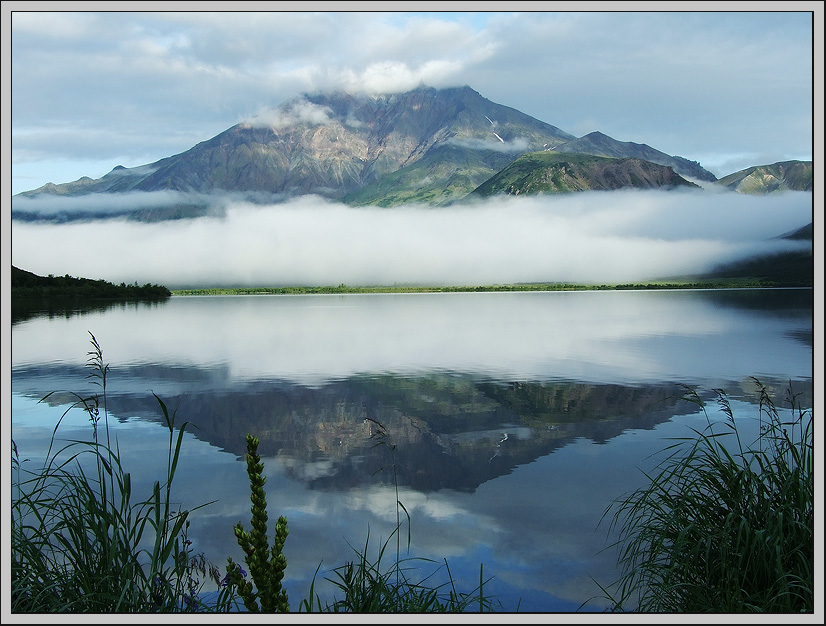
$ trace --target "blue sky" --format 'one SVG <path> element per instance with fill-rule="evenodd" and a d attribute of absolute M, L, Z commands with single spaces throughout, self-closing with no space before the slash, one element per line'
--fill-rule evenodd
<path fill-rule="evenodd" d="M 146 3 L 119 3 L 116 12 L 87 11 L 100 3 L 59 3 L 60 12 L 43 11 L 49 3 L 4 2 L 4 82 L 4 124 L 10 187 L 13 193 L 87 176 L 98 178 L 119 164 L 130 168 L 180 153 L 249 117 L 304 92 L 337 88 L 403 92 L 423 83 L 436 87 L 468 85 L 493 102 L 512 107 L 578 136 L 599 130 L 621 141 L 632 141 L 699 162 L 719 177 L 749 166 L 813 157 L 813 95 L 822 121 L 822 81 L 814 90 L 813 54 L 822 70 L 822 12 L 813 20 L 820 31 L 814 43 L 811 10 L 821 11 L 822 2 L 786 2 L 783 12 L 742 12 L 741 7 L 760 8 L 761 3 L 669 3 L 688 11 L 614 12 L 579 10 L 572 12 L 307 12 L 319 3 L 290 3 L 292 11 L 184 12 L 145 13 Z M 463 9 L 471 3 L 404 3 L 390 6 Z M 235 3 L 233 7 L 268 10 L 280 3 Z M 595 4 L 565 4 L 575 10 Z M 694 7 L 735 10 L 695 11 Z M 385 3 L 367 3 L 369 8 L 389 6 Z M 504 5 L 519 10 L 520 2 Z"/>

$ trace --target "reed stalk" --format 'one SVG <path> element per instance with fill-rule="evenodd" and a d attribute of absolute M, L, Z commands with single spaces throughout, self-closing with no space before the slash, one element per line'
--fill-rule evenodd
<path fill-rule="evenodd" d="M 90 396 L 73 395 L 75 400 L 55 424 L 43 464 L 30 470 L 30 461 L 19 457 L 17 446 L 12 440 L 11 608 L 12 612 L 157 612 L 198 610 L 197 594 L 207 575 L 217 580 L 218 571 L 192 550 L 187 534 L 190 511 L 172 508 L 171 492 L 186 424 L 175 426 L 175 416 L 156 395 L 169 433 L 169 448 L 164 481 L 155 481 L 150 496 L 138 500 L 133 493 L 131 473 L 124 468 L 118 441 L 112 437 L 106 401 L 108 367 L 99 344 L 90 332 L 92 346 L 87 363 L 93 383 L 100 392 Z M 57 443 L 61 424 L 69 411 L 79 408 L 88 414 L 93 432 L 89 440 L 75 439 Z"/>
<path fill-rule="evenodd" d="M 690 389 L 684 399 L 697 403 L 706 417 L 708 426 L 693 437 L 680 438 L 664 450 L 664 459 L 648 477 L 648 485 L 614 502 L 605 512 L 612 513 L 611 529 L 619 528 L 618 562 L 623 574 L 608 594 L 616 610 L 684 613 L 713 612 L 733 613 L 748 612 L 796 613 L 813 611 L 814 510 L 812 413 L 801 407 L 790 383 L 786 397 L 792 411 L 789 418 L 782 417 L 764 385 L 754 378 L 757 387 L 760 430 L 757 440 L 750 445 L 744 445 L 727 396 L 719 389 L 717 401 L 726 419 L 712 423 L 698 394 Z"/>

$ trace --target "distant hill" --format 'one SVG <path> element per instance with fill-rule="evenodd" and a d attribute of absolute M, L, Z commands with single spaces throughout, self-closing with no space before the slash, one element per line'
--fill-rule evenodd
<path fill-rule="evenodd" d="M 779 238 L 794 240 L 804 240 L 813 241 L 813 223 L 810 224 L 783 235 Z"/>
<path fill-rule="evenodd" d="M 767 286 L 802 287 L 814 287 L 814 261 L 813 246 L 806 250 L 787 252 L 759 256 L 719 266 L 702 277 L 691 277 L 721 281 L 746 281 Z M 777 238 L 813 243 L 813 222 Z"/>
<path fill-rule="evenodd" d="M 512 162 L 515 155 L 491 150 L 473 149 L 454 144 L 446 144 L 432 149 L 423 157 L 410 165 L 388 174 L 373 183 L 344 196 L 341 200 L 350 205 L 370 205 L 390 207 L 408 203 L 420 203 L 435 206 L 445 205 L 463 199 L 492 175 Z"/>
<path fill-rule="evenodd" d="M 789 286 L 810 287 L 814 286 L 814 263 L 812 251 L 778 253 L 774 255 L 762 256 L 718 267 L 708 274 L 707 278 L 712 278 L 716 280 L 740 280 L 744 279 L 767 286 Z"/>
<path fill-rule="evenodd" d="M 754 166 L 731 174 L 716 181 L 720 185 L 743 194 L 766 194 L 791 190 L 796 191 L 813 191 L 813 162 L 794 160 L 775 163 L 770 165 Z"/>
<path fill-rule="evenodd" d="M 677 156 L 670 156 L 645 144 L 618 141 L 600 132 L 596 131 L 577 139 L 553 146 L 549 148 L 556 152 L 575 153 L 621 158 L 634 158 L 669 167 L 682 176 L 710 182 L 716 181 L 716 177 L 710 172 L 701 167 L 699 163 Z"/>
<path fill-rule="evenodd" d="M 625 188 L 649 189 L 656 188 L 698 187 L 677 174 L 669 167 L 634 158 L 614 158 L 572 153 L 538 152 L 523 155 L 474 190 L 473 196 L 487 197 L 498 194 L 518 195 L 556 193 L 591 190 L 615 190 Z"/>

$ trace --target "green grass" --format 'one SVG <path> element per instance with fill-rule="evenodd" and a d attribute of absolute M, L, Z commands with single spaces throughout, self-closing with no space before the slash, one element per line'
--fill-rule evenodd
<path fill-rule="evenodd" d="M 619 527 L 619 563 L 623 573 L 608 595 L 617 610 L 684 613 L 730 613 L 753 612 L 792 613 L 813 612 L 814 516 L 813 436 L 811 411 L 803 410 L 789 387 L 790 417 L 783 419 L 762 384 L 758 380 L 760 433 L 756 442 L 744 446 L 725 393 L 718 391 L 718 401 L 726 420 L 708 424 L 707 429 L 665 448 L 666 457 L 648 478 L 650 484 L 612 503 L 612 527 Z M 694 391 L 686 397 L 707 410 Z"/>
<path fill-rule="evenodd" d="M 473 292 L 507 292 L 625 290 L 686 289 L 722 289 L 784 286 L 775 282 L 747 276 L 737 278 L 727 279 L 702 279 L 683 281 L 662 281 L 639 283 L 601 284 L 555 283 L 527 283 L 484 285 L 429 286 L 413 285 L 399 285 L 353 286 L 344 284 L 323 286 L 229 287 L 191 288 L 172 290 L 173 296 L 225 295 L 294 295 L 317 294 L 359 294 L 382 293 L 450 293 Z"/>
<path fill-rule="evenodd" d="M 503 610 L 499 601 L 485 594 L 484 588 L 489 579 L 484 579 L 484 567 L 480 565 L 479 585 L 470 592 L 458 592 L 446 560 L 429 573 L 422 574 L 422 566 L 435 566 L 434 560 L 420 558 L 397 558 L 385 567 L 382 563 L 391 539 L 399 535 L 400 528 L 396 527 L 391 537 L 380 546 L 375 561 L 368 557 L 370 539 L 369 534 L 362 549 L 353 548 L 355 558 L 331 571 L 326 578 L 334 587 L 338 595 L 331 602 L 323 603 L 315 593 L 315 576 L 311 585 L 308 598 L 302 601 L 301 612 L 357 613 L 436 613 L 493 612 Z M 431 580 L 444 567 L 449 580 L 445 583 L 437 584 Z"/>

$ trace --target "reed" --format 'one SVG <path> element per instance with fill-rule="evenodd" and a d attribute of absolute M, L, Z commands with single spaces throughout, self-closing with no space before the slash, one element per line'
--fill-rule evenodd
<path fill-rule="evenodd" d="M 188 535 L 189 515 L 209 502 L 186 511 L 172 507 L 172 488 L 187 423 L 178 425 L 162 400 L 155 394 L 169 434 L 165 480 L 155 481 L 149 497 L 137 499 L 133 493 L 131 475 L 124 467 L 118 442 L 110 431 L 106 397 L 108 368 L 96 338 L 90 332 L 92 349 L 88 354 L 89 377 L 100 392 L 87 396 L 72 394 L 75 399 L 55 425 L 44 461 L 31 470 L 29 459 L 21 459 L 16 445 L 12 440 L 11 609 L 13 613 L 71 612 L 76 613 L 234 612 L 289 612 L 288 596 L 282 586 L 287 564 L 282 551 L 288 532 L 286 519 L 279 516 L 271 548 L 267 539 L 267 504 L 264 489 L 263 463 L 257 453 L 258 439 L 247 434 L 247 471 L 251 492 L 251 530 L 246 532 L 240 522 L 232 529 L 245 557 L 251 576 L 230 558 L 222 581 L 218 568 L 193 551 Z M 324 606 L 314 591 L 315 576 L 300 610 L 324 612 L 450 612 L 494 610 L 495 602 L 485 595 L 482 566 L 478 588 L 466 594 L 457 591 L 446 561 L 449 582 L 438 586 L 430 583 L 440 568 L 420 580 L 412 577 L 412 562 L 435 563 L 427 559 L 400 558 L 401 511 L 408 513 L 399 499 L 394 455 L 393 478 L 396 487 L 397 525 L 373 562 L 367 556 L 370 536 L 362 552 L 355 550 L 358 558 L 332 570 L 329 579 L 345 596 Z M 80 408 L 90 417 L 91 437 L 87 440 L 67 440 L 59 446 L 59 430 L 67 413 Z M 385 428 L 376 421 L 375 445 L 386 445 L 392 454 L 395 449 Z M 397 557 L 388 568 L 381 564 L 386 548 L 395 536 Z M 218 594 L 207 601 L 201 593 L 208 577 L 218 586 Z M 408 514 L 408 551 L 411 543 Z"/>
<path fill-rule="evenodd" d="M 106 406 L 107 365 L 98 341 L 91 334 L 92 349 L 88 354 L 89 377 L 100 392 L 86 397 L 74 394 L 76 401 L 64 412 L 54 428 L 44 463 L 30 470 L 28 460 L 19 458 L 17 447 L 12 440 L 11 608 L 12 612 L 154 612 L 198 610 L 197 595 L 207 575 L 217 580 L 218 570 L 193 551 L 187 535 L 189 512 L 172 507 L 171 492 L 186 424 L 175 425 L 175 416 L 156 395 L 170 436 L 165 480 L 155 482 L 149 496 L 138 500 L 132 490 L 131 474 L 124 469 L 117 440 L 112 438 Z M 73 408 L 80 408 L 89 415 L 93 433 L 89 440 L 69 440 L 58 446 L 58 433 L 63 420 Z"/>
<path fill-rule="evenodd" d="M 813 611 L 814 508 L 812 411 L 802 409 L 790 384 L 785 398 L 791 408 L 790 417 L 782 417 L 764 385 L 754 378 L 759 395 L 760 436 L 750 445 L 744 445 L 727 396 L 718 390 L 717 402 L 726 419 L 712 423 L 698 394 L 690 389 L 684 398 L 700 405 L 709 425 L 695 436 L 679 439 L 664 450 L 664 459 L 648 477 L 648 485 L 614 502 L 605 512 L 611 515 L 611 528 L 619 528 L 618 563 L 623 573 L 610 592 L 602 588 L 617 610 L 681 613 L 718 612 L 730 613 L 753 612 L 796 613 Z"/>
<path fill-rule="evenodd" d="M 339 613 L 441 613 L 492 612 L 502 610 L 499 601 L 485 593 L 485 585 L 490 579 L 485 579 L 483 565 L 480 564 L 479 586 L 469 592 L 461 592 L 457 590 L 446 559 L 429 573 L 421 571 L 424 566 L 433 567 L 437 562 L 427 558 L 415 557 L 397 559 L 386 566 L 382 564 L 390 540 L 399 531 L 397 526 L 390 538 L 380 545 L 376 557 L 372 560 L 368 557 L 370 540 L 369 530 L 363 549 L 352 547 L 356 558 L 332 570 L 326 578 L 341 596 L 323 605 L 315 590 L 315 575 L 311 584 L 308 598 L 302 600 L 301 611 Z M 443 569 L 447 572 L 447 582 L 437 584 L 433 579 Z"/>

